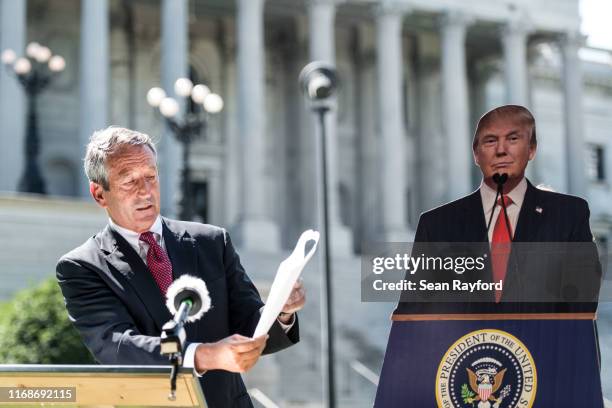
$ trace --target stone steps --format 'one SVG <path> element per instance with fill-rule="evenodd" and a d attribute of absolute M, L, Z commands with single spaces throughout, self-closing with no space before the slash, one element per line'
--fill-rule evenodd
<path fill-rule="evenodd" d="M 45 197 L 19 196 L 8 194 L 0 194 L 0 272 L 2 279 L 0 286 L 0 301 L 6 300 L 12 297 L 16 291 L 36 285 L 42 280 L 55 276 L 55 265 L 61 256 L 82 243 L 106 224 L 106 213 L 91 202 L 75 201 Z"/>

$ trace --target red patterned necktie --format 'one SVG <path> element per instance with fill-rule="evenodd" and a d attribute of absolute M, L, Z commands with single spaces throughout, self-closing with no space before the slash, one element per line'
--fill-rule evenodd
<path fill-rule="evenodd" d="M 165 297 L 168 288 L 172 282 L 172 266 L 169 257 L 165 251 L 157 242 L 152 232 L 148 231 L 141 234 L 139 239 L 149 245 L 149 248 L 147 252 L 147 265 L 151 273 L 162 293 Z"/>
<path fill-rule="evenodd" d="M 503 281 L 506 275 L 509 256 L 511 251 L 512 233 L 511 228 L 506 221 L 503 208 L 500 209 L 493 232 L 491 244 L 491 251 L 493 275 L 493 281 L 496 282 Z M 506 208 L 513 203 L 512 199 L 507 196 L 503 196 L 503 197 Z M 501 301 L 502 291 L 496 290 L 495 297 L 497 304 Z M 501 206 L 501 198 L 498 198 L 497 205 Z"/>

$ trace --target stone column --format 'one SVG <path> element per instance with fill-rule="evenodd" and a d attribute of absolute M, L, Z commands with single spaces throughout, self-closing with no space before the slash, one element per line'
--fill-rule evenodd
<path fill-rule="evenodd" d="M 438 41 L 434 33 L 420 33 L 417 37 L 418 60 L 416 85 L 418 97 L 418 126 L 416 142 L 416 153 L 418 192 L 418 211 L 422 212 L 438 206 L 446 201 L 446 177 L 432 177 L 432 175 L 446 175 L 446 166 L 445 145 L 441 120 L 441 105 L 440 95 L 441 83 L 440 60 L 437 50 L 432 45 Z"/>
<path fill-rule="evenodd" d="M 527 48 L 527 41 L 531 28 L 524 16 L 521 18 L 512 18 L 502 29 L 502 40 L 504 56 L 506 96 L 506 103 L 520 105 L 530 108 L 529 82 L 528 73 Z M 536 161 L 531 161 L 527 167 L 526 174 L 531 181 L 535 181 L 537 177 Z"/>
<path fill-rule="evenodd" d="M 326 114 L 327 144 L 327 168 L 329 225 L 331 236 L 330 246 L 333 256 L 346 256 L 352 252 L 352 235 L 346 226 L 341 224 L 339 202 L 339 185 L 338 170 L 339 158 L 338 154 L 336 100 L 334 100 L 332 109 Z M 308 4 L 309 28 L 309 44 L 311 61 L 323 61 L 335 66 L 335 20 L 336 6 L 333 0 L 311 0 Z"/>
<path fill-rule="evenodd" d="M 378 101 L 371 96 L 376 95 L 378 84 L 377 80 L 376 33 L 374 24 L 362 24 L 357 28 L 358 36 L 355 63 L 357 69 L 356 78 L 357 84 L 355 97 L 356 103 L 357 137 L 356 162 L 360 164 L 355 167 L 357 191 L 354 210 L 356 214 L 356 227 L 353 232 L 357 247 L 361 250 L 365 250 L 364 245 L 378 238 L 381 223 L 380 210 L 380 190 L 379 152 L 381 147 L 377 136 L 377 126 L 376 122 Z"/>
<path fill-rule="evenodd" d="M 0 70 L 0 150 L 2 158 L 0 162 L 0 191 L 16 191 L 20 176 L 24 167 L 25 117 L 25 95 L 14 74 L 1 65 Z M 26 18 L 27 0 L 0 0 L 0 53 L 6 49 L 12 49 L 18 57 L 25 54 L 26 26 Z"/>
<path fill-rule="evenodd" d="M 225 102 L 224 106 L 223 141 L 225 148 L 225 158 L 222 171 L 223 177 L 225 201 L 223 211 L 224 225 L 233 226 L 237 224 L 241 205 L 240 180 L 241 176 L 240 165 L 240 143 L 238 139 L 237 108 L 238 100 L 236 82 L 237 75 L 236 66 L 236 30 L 233 18 L 227 17 L 222 20 L 222 30 L 220 52 L 223 69 L 221 73 L 222 92 Z"/>
<path fill-rule="evenodd" d="M 380 160 L 381 170 L 380 179 L 382 190 L 382 236 L 385 241 L 394 242 L 404 241 L 408 239 L 406 215 L 406 182 L 407 176 L 403 96 L 402 22 L 403 18 L 402 12 L 396 8 L 382 6 L 377 9 L 376 24 L 376 34 L 378 98 L 379 127 L 381 134 L 381 151 Z"/>
<path fill-rule="evenodd" d="M 271 192 L 267 191 L 265 179 L 271 176 L 266 172 L 267 160 L 267 153 L 265 132 L 266 128 L 264 34 L 264 0 L 238 0 L 237 32 L 238 53 L 237 57 L 238 73 L 238 115 L 239 129 L 242 151 L 242 168 L 241 205 L 239 231 L 240 243 L 244 249 L 262 252 L 277 252 L 280 248 L 280 235 L 279 230 L 269 213 L 268 202 Z"/>
<path fill-rule="evenodd" d="M 168 95 L 176 98 L 181 104 L 179 116 L 183 115 L 185 107 L 181 97 L 177 97 L 174 93 L 174 84 L 176 79 L 189 76 L 188 13 L 188 0 L 162 0 L 161 7 L 161 62 L 160 70 L 162 87 Z M 159 156 L 160 178 L 162 192 L 161 203 L 163 213 L 173 217 L 178 216 L 178 205 L 180 201 L 182 158 L 182 147 L 170 130 L 166 127 L 163 132 L 159 145 Z"/>
<path fill-rule="evenodd" d="M 81 152 L 84 157 L 85 146 L 94 131 L 105 128 L 108 122 L 109 100 L 109 66 L 110 62 L 109 45 L 109 17 L 108 0 L 82 0 L 81 19 L 80 68 L 80 112 L 79 143 L 83 146 Z M 85 197 L 89 196 L 89 186 L 83 174 L 80 184 L 81 195 Z"/>
<path fill-rule="evenodd" d="M 451 11 L 442 16 L 440 20 L 442 53 L 441 60 L 442 82 L 443 132 L 446 139 L 447 176 L 447 200 L 456 199 L 468 193 L 471 189 L 472 185 L 470 176 L 472 155 L 471 144 L 471 135 L 469 121 L 469 105 L 466 65 L 465 44 L 466 30 L 470 20 L 467 16 L 459 12 Z"/>
<path fill-rule="evenodd" d="M 561 39 L 563 59 L 564 112 L 566 135 L 567 163 L 567 190 L 570 194 L 585 197 L 587 193 L 584 155 L 585 153 L 583 115 L 582 96 L 582 82 L 581 63 L 578 52 L 584 41 L 584 37 L 579 32 L 569 32 Z"/>
<path fill-rule="evenodd" d="M 528 107 L 530 103 L 529 98 L 528 83 L 527 44 L 527 38 L 529 34 L 530 28 L 523 20 L 511 20 L 502 28 L 502 39 L 504 59 L 506 90 L 506 103 L 511 104 L 516 104 Z"/>

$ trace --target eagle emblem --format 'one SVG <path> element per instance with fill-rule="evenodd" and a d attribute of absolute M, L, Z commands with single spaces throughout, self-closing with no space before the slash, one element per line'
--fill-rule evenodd
<path fill-rule="evenodd" d="M 477 360 L 472 363 L 473 370 L 468 367 L 466 368 L 468 376 L 469 384 L 463 384 L 462 389 L 463 402 L 477 408 L 499 408 L 504 398 L 508 396 L 510 392 L 510 384 L 500 390 L 506 370 L 499 361 L 489 357 L 485 357 Z M 495 396 L 499 390 L 499 395 Z"/>
<path fill-rule="evenodd" d="M 448 408 L 513 408 L 519 406 L 526 408 L 532 408 L 535 400 L 537 385 L 537 372 L 534 360 L 526 346 L 519 339 L 508 332 L 496 329 L 480 329 L 465 334 L 451 345 L 441 359 L 436 376 L 436 406 Z"/>

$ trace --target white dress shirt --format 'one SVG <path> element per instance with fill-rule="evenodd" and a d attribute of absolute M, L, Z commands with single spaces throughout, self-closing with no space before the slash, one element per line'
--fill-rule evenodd
<path fill-rule="evenodd" d="M 109 226 L 116 231 L 125 239 L 141 258 L 146 265 L 147 263 L 147 253 L 150 246 L 145 242 L 140 240 L 140 236 L 141 234 L 119 226 L 109 217 Z M 153 235 L 156 241 L 165 251 L 166 249 L 163 237 L 163 229 L 160 215 L 157 218 L 149 230 Z"/>
<path fill-rule="evenodd" d="M 147 263 L 147 254 L 149 247 L 147 243 L 140 240 L 140 236 L 141 234 L 117 225 L 109 216 L 109 223 L 110 227 L 120 234 L 138 254 L 146 265 Z M 194 368 L 194 372 L 199 376 L 203 376 L 204 372 L 200 373 L 195 370 L 195 353 L 197 346 L 202 343 L 190 343 L 185 351 L 183 358 L 183 366 L 189 368 Z M 165 243 L 163 237 L 163 230 L 161 218 L 159 215 L 149 230 L 153 235 L 157 243 L 166 251 Z M 282 329 L 287 333 L 293 326 L 295 322 L 295 314 L 289 324 L 285 324 L 280 321 L 278 321 Z"/>
<path fill-rule="evenodd" d="M 520 210 L 522 206 L 527 188 L 527 183 L 526 178 L 523 178 L 515 188 L 508 193 L 503 193 L 511 198 L 512 203 L 508 205 L 506 209 L 513 236 L 515 233 Z M 488 224 L 495 198 L 497 192 L 482 181 L 480 187 L 480 192 L 485 218 L 485 226 Z M 491 242 L 495 225 L 502 209 L 501 205 L 495 205 L 493 216 L 488 232 L 488 236 L 489 242 Z"/>

